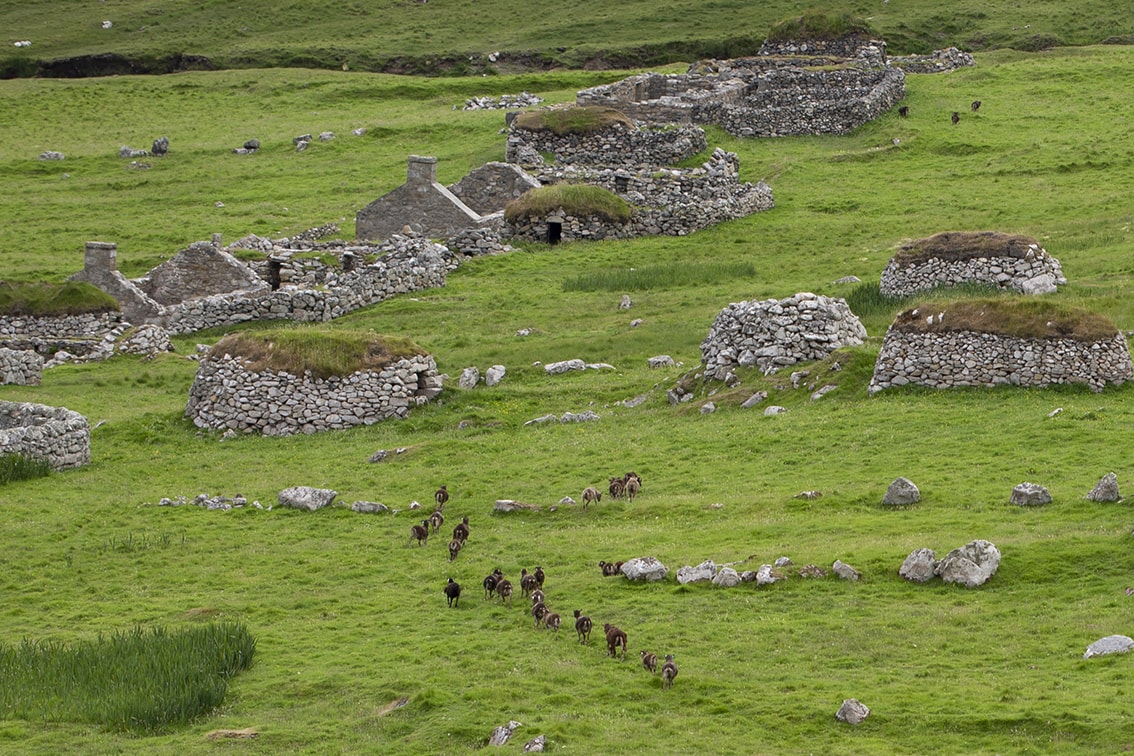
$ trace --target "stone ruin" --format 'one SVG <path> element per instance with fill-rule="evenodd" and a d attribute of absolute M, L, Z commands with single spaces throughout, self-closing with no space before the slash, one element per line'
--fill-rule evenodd
<path fill-rule="evenodd" d="M 40 385 L 44 361 L 42 356 L 33 351 L 16 350 L 0 347 L 0 384 L 11 385 Z"/>
<path fill-rule="evenodd" d="M 881 276 L 880 293 L 892 297 L 907 297 L 918 292 L 966 284 L 986 285 L 1029 295 L 1055 293 L 1057 286 L 1067 284 L 1059 261 L 1048 253 L 1035 239 L 1026 236 L 989 231 L 976 232 L 942 232 L 930 237 L 905 243 L 889 262 Z"/>
<path fill-rule="evenodd" d="M 60 470 L 82 466 L 90 463 L 90 429 L 87 419 L 76 412 L 60 407 L 53 407 L 41 404 L 0 401 L 0 455 L 19 454 L 48 461 L 54 470 Z"/>
<path fill-rule="evenodd" d="M 698 126 L 686 125 L 651 128 L 615 121 L 590 133 L 575 133 L 557 134 L 552 131 L 525 128 L 519 119 L 514 119 L 508 129 L 505 160 L 531 168 L 543 166 L 548 162 L 544 155 L 550 155 L 556 165 L 598 166 L 611 167 L 667 166 L 696 155 L 707 147 L 705 132 Z"/>
<path fill-rule="evenodd" d="M 779 300 L 747 301 L 731 304 L 719 313 L 701 345 L 702 359 L 707 377 L 724 381 L 736 366 L 757 367 L 766 374 L 799 362 L 821 360 L 837 349 L 862 343 L 867 335 L 865 328 L 843 300 L 804 292 Z"/>
<path fill-rule="evenodd" d="M 302 376 L 280 371 L 250 369 L 244 360 L 226 353 L 216 354 L 216 347 L 200 360 L 184 415 L 200 428 L 244 434 L 256 432 L 266 436 L 282 436 L 345 429 L 361 425 L 370 425 L 386 419 L 407 417 L 411 407 L 422 405 L 440 393 L 443 384 L 434 360 L 429 354 L 403 358 L 378 370 L 363 370 L 344 377 L 315 378 L 307 371 Z"/>
<path fill-rule="evenodd" d="M 760 137 L 847 133 L 882 114 L 905 96 L 905 72 L 887 64 L 884 42 L 857 38 L 776 44 L 766 43 L 759 56 L 721 61 L 713 60 L 694 63 L 685 74 L 664 75 L 650 72 L 577 92 L 576 102 L 580 105 L 612 107 L 641 122 L 717 125 L 737 137 Z"/>

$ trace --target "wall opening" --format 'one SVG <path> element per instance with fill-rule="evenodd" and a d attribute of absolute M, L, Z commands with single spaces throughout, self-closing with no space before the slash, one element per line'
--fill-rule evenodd
<path fill-rule="evenodd" d="M 271 290 L 275 291 L 279 290 L 281 283 L 281 275 L 282 261 L 275 258 L 269 257 L 268 262 L 268 280 Z"/>
<path fill-rule="evenodd" d="M 561 241 L 562 235 L 562 224 L 558 222 L 549 222 L 548 226 L 547 243 L 550 245 L 556 245 Z"/>

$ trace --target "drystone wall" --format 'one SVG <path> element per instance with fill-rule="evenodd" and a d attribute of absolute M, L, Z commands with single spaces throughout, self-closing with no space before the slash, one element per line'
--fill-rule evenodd
<path fill-rule="evenodd" d="M 956 260 L 947 260 L 935 257 L 917 263 L 900 263 L 896 257 L 891 259 L 881 276 L 880 293 L 892 297 L 905 297 L 921 291 L 970 283 L 989 285 L 1030 295 L 1054 293 L 1059 285 L 1067 284 L 1059 261 L 1036 244 L 1006 248 L 1002 255 L 974 257 Z"/>
<path fill-rule="evenodd" d="M 313 378 L 309 373 L 299 376 L 284 372 L 248 370 L 242 360 L 226 354 L 219 358 L 206 357 L 201 360 L 190 394 L 185 413 L 198 427 L 216 430 L 279 436 L 344 429 L 392 418 L 405 418 L 412 407 L 424 404 L 440 393 L 442 386 L 433 358 L 427 355 L 403 359 L 379 371 L 360 371 L 345 377 Z"/>
<path fill-rule="evenodd" d="M 44 361 L 42 356 L 33 351 L 15 350 L 0 347 L 0 384 L 17 385 L 40 385 Z"/>
<path fill-rule="evenodd" d="M 884 41 L 856 35 L 848 35 L 835 39 L 783 40 L 765 40 L 758 53 L 758 57 L 768 56 L 793 58 L 802 56 L 811 57 L 830 57 L 840 59 L 862 58 L 881 64 L 885 62 L 886 45 Z"/>
<path fill-rule="evenodd" d="M 595 133 L 558 135 L 550 131 L 534 131 L 521 128 L 514 123 L 509 127 L 506 148 L 506 161 L 523 165 L 541 165 L 546 162 L 540 153 L 552 153 L 556 165 L 601 166 L 608 167 L 667 166 L 695 155 L 707 147 L 704 131 L 698 126 L 687 125 L 661 129 L 631 128 L 621 123 L 615 123 Z"/>
<path fill-rule="evenodd" d="M 889 64 L 902 69 L 908 74 L 924 74 L 949 72 L 958 68 L 974 66 L 975 62 L 973 56 L 954 47 L 950 47 L 942 50 L 936 50 L 932 54 L 926 55 L 894 56 L 889 59 Z"/>
<path fill-rule="evenodd" d="M 73 315 L 49 317 L 15 316 L 0 316 L 0 347 L 21 351 L 33 351 L 48 358 L 61 350 L 80 356 L 99 352 L 105 348 L 106 343 L 111 343 L 129 326 L 123 321 L 120 312 Z"/>
<path fill-rule="evenodd" d="M 735 366 L 756 366 L 766 374 L 795 363 L 822 359 L 838 348 L 861 344 L 868 333 L 844 300 L 803 292 L 781 300 L 748 301 L 730 304 L 719 313 L 701 345 L 702 359 L 709 377 L 722 381 Z"/>
<path fill-rule="evenodd" d="M 76 412 L 60 407 L 53 407 L 41 404 L 0 401 L 0 455 L 15 453 L 46 460 L 57 470 L 72 468 L 88 464 L 90 460 L 90 429 L 86 418 Z"/>
<path fill-rule="evenodd" d="M 869 390 L 871 394 L 887 388 L 911 384 L 942 388 L 1003 385 L 1034 386 L 1068 383 L 1086 383 L 1095 391 L 1100 391 L 1108 384 L 1120 384 L 1131 379 L 1134 372 L 1126 340 L 1120 333 L 1100 341 L 1086 342 L 1069 339 L 1024 339 L 975 331 L 930 332 L 900 330 L 890 326 L 877 359 Z"/>

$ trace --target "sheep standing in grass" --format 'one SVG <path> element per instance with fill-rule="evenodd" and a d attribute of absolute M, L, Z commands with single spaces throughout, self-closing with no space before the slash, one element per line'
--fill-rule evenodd
<path fill-rule="evenodd" d="M 523 597 L 528 597 L 534 590 L 538 588 L 538 582 L 533 574 L 528 573 L 525 567 L 522 571 L 520 584 Z"/>
<path fill-rule="evenodd" d="M 610 576 L 616 576 L 620 574 L 620 570 L 623 563 L 622 561 L 615 562 L 613 563 L 600 560 L 599 565 L 603 576 L 609 577 Z"/>
<path fill-rule="evenodd" d="M 622 479 L 617 477 L 611 477 L 609 480 L 608 490 L 611 498 L 618 499 L 622 497 L 625 489 L 624 483 Z"/>
<path fill-rule="evenodd" d="M 413 525 L 411 528 L 411 534 L 409 542 L 407 545 L 412 546 L 415 539 L 422 546 L 426 545 L 430 529 L 430 521 L 427 519 L 422 521 L 422 525 Z"/>
<path fill-rule="evenodd" d="M 674 656 L 668 653 L 665 658 L 665 662 L 662 667 L 662 674 L 663 690 L 672 686 L 674 680 L 678 673 L 677 666 L 674 661 Z"/>
<path fill-rule="evenodd" d="M 536 628 L 538 628 L 549 610 L 543 602 L 539 602 L 532 605 L 531 614 L 535 621 Z"/>
<path fill-rule="evenodd" d="M 560 614 L 548 611 L 544 617 L 544 624 L 546 629 L 553 630 L 556 632 L 556 638 L 561 622 Z"/>
<path fill-rule="evenodd" d="M 438 511 L 442 510 L 449 499 L 449 495 L 446 485 L 443 485 L 435 492 L 434 497 Z"/>
<path fill-rule="evenodd" d="M 657 667 L 657 656 L 651 652 L 644 650 L 641 651 L 641 656 L 643 667 L 648 671 L 652 673 L 656 673 Z"/>
<path fill-rule="evenodd" d="M 545 601 L 545 595 L 543 591 L 537 588 L 531 592 L 530 598 L 533 605 Z"/>
<path fill-rule="evenodd" d="M 512 604 L 513 587 L 510 581 L 502 578 L 497 581 L 495 589 L 501 599 L 502 603 L 506 602 L 510 607 Z"/>
<path fill-rule="evenodd" d="M 628 501 L 632 503 L 635 497 L 640 490 L 640 480 L 636 477 L 629 477 L 625 483 L 625 490 Z"/>
<path fill-rule="evenodd" d="M 624 661 L 627 645 L 627 634 L 615 625 L 605 623 L 603 626 L 606 638 L 608 653 L 612 658 L 618 655 L 618 649 L 621 648 L 620 655 Z"/>
<path fill-rule="evenodd" d="M 588 505 L 593 502 L 596 503 L 601 501 L 601 492 L 596 488 L 592 486 L 588 486 L 583 490 L 582 497 L 584 511 L 587 511 Z"/>
<path fill-rule="evenodd" d="M 450 577 L 447 584 L 444 589 L 444 592 L 447 598 L 449 607 L 452 608 L 458 605 L 461 589 L 460 585 L 458 584 Z"/>
<path fill-rule="evenodd" d="M 534 574 L 539 588 L 542 589 L 545 579 L 545 574 L 541 566 L 537 566 L 533 574 Z"/>
<path fill-rule="evenodd" d="M 453 539 L 465 542 L 469 537 L 469 518 L 464 516 L 461 522 L 456 525 L 453 532 Z"/>
<path fill-rule="evenodd" d="M 592 628 L 592 622 L 590 617 L 581 614 L 581 611 L 576 609 L 574 612 L 574 616 L 576 619 L 575 625 L 578 637 L 580 643 L 587 644 Z"/>
<path fill-rule="evenodd" d="M 493 572 L 486 576 L 482 582 L 486 600 L 495 595 L 497 582 L 504 577 L 498 567 Z"/>
<path fill-rule="evenodd" d="M 449 560 L 450 562 L 455 561 L 463 546 L 463 541 L 454 538 L 450 541 L 448 546 L 450 555 Z"/>
<path fill-rule="evenodd" d="M 444 523 L 444 517 L 439 507 L 430 515 L 429 520 L 431 527 L 432 534 L 436 534 L 440 528 Z"/>

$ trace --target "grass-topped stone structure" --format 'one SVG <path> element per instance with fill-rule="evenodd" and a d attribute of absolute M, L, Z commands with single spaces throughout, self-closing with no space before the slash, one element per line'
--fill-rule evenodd
<path fill-rule="evenodd" d="M 201 360 L 184 414 L 200 428 L 278 436 L 343 429 L 407 416 L 411 407 L 426 403 L 440 393 L 442 384 L 433 358 L 408 339 L 357 332 L 290 329 L 230 334 L 219 341 Z"/>
<path fill-rule="evenodd" d="M 940 232 L 929 237 L 903 243 L 882 273 L 879 292 L 889 297 L 903 297 L 937 288 L 970 284 L 983 285 L 1030 295 L 1054 293 L 1059 285 L 1067 283 L 1058 259 L 1052 256 L 1032 237 L 993 231 Z"/>
<path fill-rule="evenodd" d="M 1109 384 L 1119 385 L 1131 379 L 1134 371 L 1125 337 L 1109 319 L 1100 315 L 1047 300 L 1009 298 L 1005 297 L 928 304 L 901 312 L 887 331 L 869 387 L 870 393 L 910 384 L 941 388 L 1006 385 L 1033 386 L 1082 382 L 1097 392 Z"/>
<path fill-rule="evenodd" d="M 125 328 L 117 300 L 89 283 L 69 281 L 61 283 L 41 282 L 29 283 L 0 282 L 0 347 L 18 351 L 33 351 L 43 357 L 49 357 L 61 350 L 78 355 L 85 355 L 100 350 L 107 336 L 117 337 Z"/>

